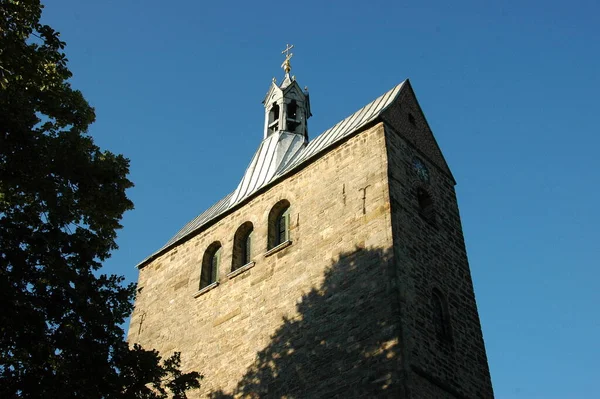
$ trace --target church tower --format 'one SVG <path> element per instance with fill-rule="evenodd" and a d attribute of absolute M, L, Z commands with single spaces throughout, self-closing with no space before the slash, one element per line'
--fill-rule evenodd
<path fill-rule="evenodd" d="M 237 397 L 358 398 L 449 399 L 494 398 L 454 186 L 456 182 L 419 105 L 408 79 L 309 141 L 307 121 L 311 114 L 309 96 L 290 74 L 291 47 L 287 45 L 283 67 L 285 75 L 280 85 L 273 81 L 264 100 L 265 123 L 262 138 L 257 127 L 258 148 L 236 188 L 181 229 L 173 238 L 139 264 L 138 293 L 128 335 L 129 342 L 156 349 L 164 355 L 181 351 L 182 368 L 203 373 L 202 388 L 189 394 L 196 398 L 232 398 Z"/>

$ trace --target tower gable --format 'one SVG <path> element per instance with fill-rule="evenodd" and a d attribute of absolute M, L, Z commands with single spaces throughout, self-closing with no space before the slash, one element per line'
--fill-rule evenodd
<path fill-rule="evenodd" d="M 304 101 L 305 97 L 305 96 L 300 87 L 296 81 L 294 81 L 284 89 L 283 88 L 283 92 L 286 97 L 290 99 L 295 99 L 299 101 Z"/>
<path fill-rule="evenodd" d="M 273 81 L 270 86 L 269 89 L 262 102 L 265 106 L 281 97 L 282 93 L 281 95 L 282 90 L 277 85 L 275 81 Z"/>
<path fill-rule="evenodd" d="M 306 95 L 294 79 L 288 86 L 280 88 L 275 82 L 272 82 L 270 87 L 262 102 L 266 105 L 284 96 L 290 99 L 295 99 L 300 101 L 304 101 Z"/>
<path fill-rule="evenodd" d="M 431 130 L 423 112 L 419 104 L 409 81 L 407 80 L 405 86 L 393 103 L 382 113 L 381 118 L 391 128 L 414 146 L 419 151 L 435 165 L 454 182 L 454 178 Z"/>

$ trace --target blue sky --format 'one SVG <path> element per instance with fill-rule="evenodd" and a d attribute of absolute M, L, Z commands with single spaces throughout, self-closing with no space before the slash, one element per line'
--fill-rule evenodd
<path fill-rule="evenodd" d="M 184 224 L 235 188 L 261 139 L 264 118 L 261 101 L 273 76 L 283 78 L 281 51 L 287 42 L 295 44 L 292 72 L 302 86 L 309 86 L 313 116 L 308 123 L 311 138 L 408 77 L 457 181 L 458 197 L 496 398 L 600 398 L 600 341 L 599 238 L 600 170 L 598 117 L 600 80 L 600 3 L 593 1 L 414 2 L 380 1 L 227 2 L 112 0 L 97 1 L 47 0 L 43 20 L 61 33 L 74 76 L 72 82 L 96 109 L 97 121 L 89 131 L 101 147 L 131 158 L 131 177 L 136 185 L 129 193 L 137 208 L 126 214 L 118 242 L 121 247 L 106 264 L 106 271 L 125 275 L 130 282 L 137 278 L 136 264 L 167 241 Z"/>

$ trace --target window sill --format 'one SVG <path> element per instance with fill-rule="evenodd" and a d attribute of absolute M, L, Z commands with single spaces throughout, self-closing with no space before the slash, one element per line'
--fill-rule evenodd
<path fill-rule="evenodd" d="M 216 281 L 201 289 L 194 294 L 194 298 L 196 298 L 200 296 L 213 289 L 219 285 L 219 283 L 220 282 Z"/>
<path fill-rule="evenodd" d="M 233 271 L 226 275 L 230 279 L 254 267 L 255 263 L 256 262 L 252 261 L 248 263 Z"/>
<path fill-rule="evenodd" d="M 267 251 L 264 255 L 266 257 L 270 256 L 275 253 L 293 244 L 291 240 L 287 240 Z"/>

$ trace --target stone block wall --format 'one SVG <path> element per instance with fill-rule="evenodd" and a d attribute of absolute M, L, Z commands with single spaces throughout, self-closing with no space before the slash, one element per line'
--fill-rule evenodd
<path fill-rule="evenodd" d="M 266 397 L 347 398 L 390 397 L 411 399 L 468 398 L 494 398 L 454 188 L 454 180 L 409 85 L 382 115 L 382 122 L 348 138 L 295 172 L 256 194 L 200 230 L 196 235 L 161 255 L 140 269 L 137 303 L 130 323 L 129 342 L 160 350 L 165 356 L 180 350 L 184 369 L 204 373 L 202 388 L 189 397 Z M 272 207 L 283 199 L 290 202 L 290 242 L 268 251 L 268 218 Z M 246 222 L 253 223 L 252 263 L 232 273 L 234 233 Z M 217 241 L 222 246 L 217 285 L 199 292 L 200 270 L 204 252 Z M 449 329 L 446 337 L 439 337 L 432 294 L 435 289 L 443 296 Z M 423 213 L 416 196 L 419 189 L 426 191 L 432 199 L 433 211 Z M 412 164 L 417 156 L 428 169 L 429 181 L 421 180 Z"/>
<path fill-rule="evenodd" d="M 411 90 L 405 90 L 388 115 L 386 132 L 389 166 L 389 185 L 392 216 L 395 267 L 400 299 L 401 336 L 406 344 L 402 349 L 403 368 L 408 371 L 406 375 L 409 398 L 493 398 L 493 392 L 462 230 L 453 179 L 441 155 Z M 451 335 L 445 339 L 436 334 L 432 298 L 432 290 L 438 290 L 445 298 Z M 433 220 L 426 218 L 420 210 L 417 194 L 418 189 L 428 192 L 433 202 Z M 412 162 L 418 157 L 426 166 L 429 173 L 429 183 L 420 179 Z"/>
<path fill-rule="evenodd" d="M 308 165 L 235 208 L 190 239 L 158 257 L 140 269 L 138 294 L 129 332 L 129 342 L 157 349 L 165 355 L 180 350 L 184 369 L 198 371 L 205 375 L 201 389 L 192 393 L 191 397 L 345 397 L 401 397 L 404 388 L 400 381 L 400 351 L 397 288 L 393 279 L 392 234 L 384 127 L 381 123 L 344 141 Z M 270 209 L 283 198 L 290 202 L 290 245 L 267 254 L 267 221 Z M 254 226 L 252 252 L 254 264 L 234 276 L 227 276 L 231 271 L 233 238 L 238 227 L 249 220 Z M 198 296 L 201 261 L 205 250 L 216 240 L 222 245 L 218 285 Z"/>

